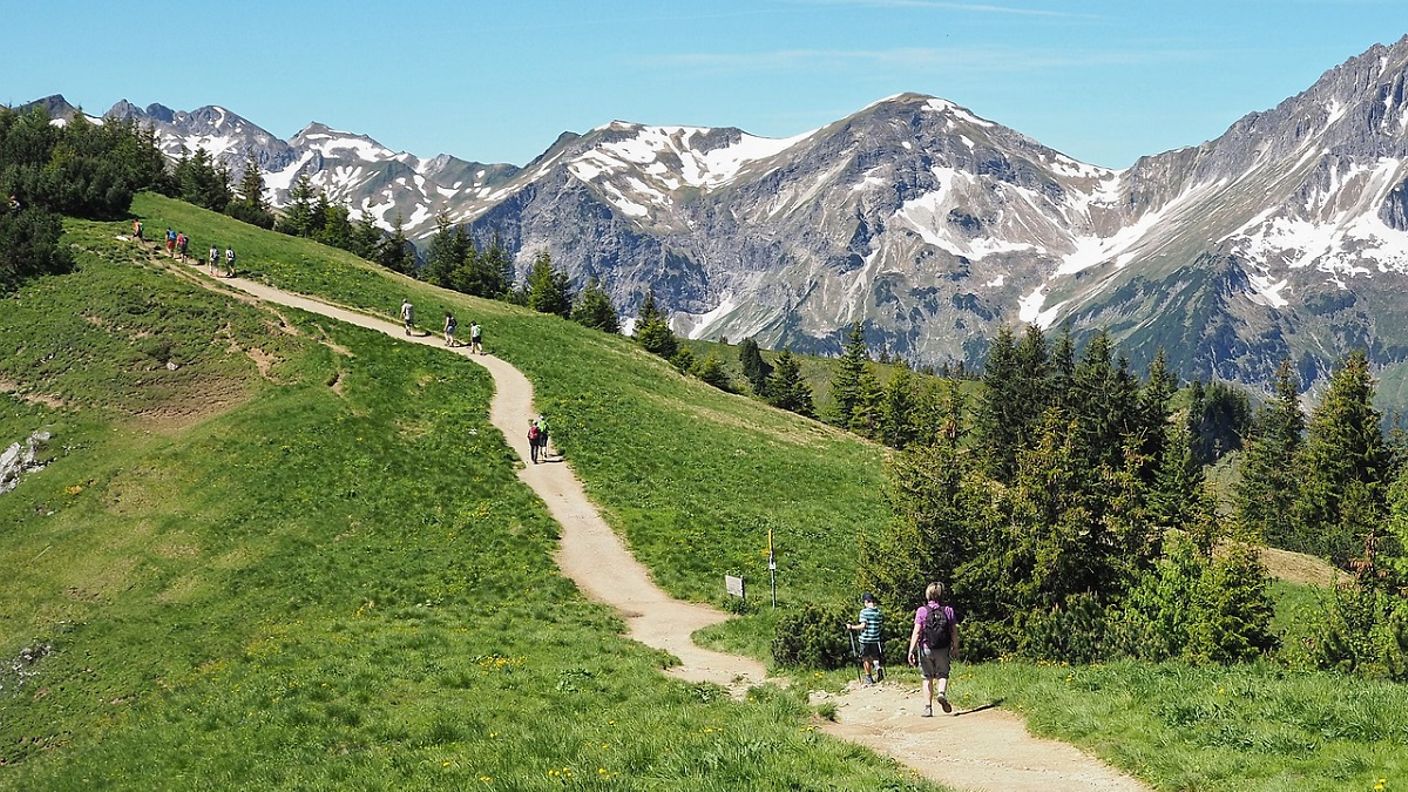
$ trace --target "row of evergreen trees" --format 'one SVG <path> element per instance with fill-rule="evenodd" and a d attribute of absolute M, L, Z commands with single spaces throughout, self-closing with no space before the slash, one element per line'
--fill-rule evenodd
<path fill-rule="evenodd" d="M 1114 657 L 1170 658 L 1230 662 L 1262 655 L 1274 647 L 1266 574 L 1253 547 L 1263 541 L 1322 554 L 1356 570 L 1356 580 L 1324 603 L 1317 627 L 1287 651 L 1312 665 L 1408 677 L 1408 478 L 1374 408 L 1372 379 L 1363 353 L 1348 356 L 1306 423 L 1291 366 L 1282 366 L 1274 399 L 1252 418 L 1247 395 L 1228 385 L 1192 383 L 1182 391 L 1159 354 L 1142 377 L 1133 374 L 1106 334 L 1095 334 L 1079 352 L 1068 335 L 1051 344 L 1039 328 L 1028 328 L 1020 339 L 1004 331 L 992 342 L 980 390 L 970 406 L 960 383 L 945 380 L 912 406 L 904 452 L 893 459 L 890 474 L 895 521 L 883 532 L 861 537 L 861 584 L 897 606 L 913 605 L 927 580 L 949 580 L 955 601 L 966 613 L 967 648 L 977 656 L 1011 654 L 1072 662 Z M 857 327 L 833 383 L 839 422 L 861 426 L 876 397 Z M 1231 515 L 1221 514 L 1205 475 L 1208 466 L 1243 445 L 1242 473 Z"/>
<path fill-rule="evenodd" d="M 62 231 L 61 214 L 105 220 L 125 217 L 134 192 L 163 184 L 167 176 L 153 133 L 129 121 L 110 120 L 103 124 L 92 124 L 81 113 L 63 125 L 54 125 L 41 107 L 22 113 L 0 106 L 0 295 L 14 289 L 24 280 L 37 275 L 67 271 L 72 265 L 71 257 L 57 242 Z"/>

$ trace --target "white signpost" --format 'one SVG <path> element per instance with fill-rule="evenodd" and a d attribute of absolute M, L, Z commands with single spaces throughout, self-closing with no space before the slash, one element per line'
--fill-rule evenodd
<path fill-rule="evenodd" d="M 740 576 L 725 575 L 725 585 L 727 594 L 746 600 L 746 591 L 744 579 Z"/>

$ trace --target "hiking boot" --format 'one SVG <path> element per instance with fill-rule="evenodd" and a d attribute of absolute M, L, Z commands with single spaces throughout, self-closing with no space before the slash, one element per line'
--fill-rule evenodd
<path fill-rule="evenodd" d="M 922 717 L 933 717 L 932 705 L 926 705 L 923 710 Z"/>
<path fill-rule="evenodd" d="M 948 699 L 944 693 L 937 694 L 937 700 L 945 713 L 952 713 L 952 706 Z"/>
<path fill-rule="evenodd" d="M 883 667 L 877 666 L 874 672 L 874 676 L 876 681 L 883 681 L 885 677 L 885 673 Z"/>
<path fill-rule="evenodd" d="M 876 681 L 874 677 L 870 674 L 866 674 L 865 680 L 867 685 L 874 685 Z"/>

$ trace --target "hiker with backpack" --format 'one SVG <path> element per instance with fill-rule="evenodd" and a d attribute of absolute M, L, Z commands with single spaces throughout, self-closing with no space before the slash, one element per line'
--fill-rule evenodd
<path fill-rule="evenodd" d="M 208 252 L 208 270 L 210 275 L 214 276 L 218 275 L 218 265 L 220 258 L 220 252 L 217 245 L 212 244 Z"/>
<path fill-rule="evenodd" d="M 453 314 L 447 311 L 445 315 L 444 330 L 445 346 L 452 347 L 456 346 L 455 337 L 457 329 L 457 321 Z"/>
<path fill-rule="evenodd" d="M 549 451 L 547 451 L 549 438 L 548 424 L 545 415 L 539 415 L 534 424 L 538 431 L 538 442 L 540 451 L 539 454 L 545 462 Z"/>
<path fill-rule="evenodd" d="M 470 342 L 471 352 L 477 354 L 483 354 L 482 343 L 482 327 L 476 322 L 472 320 L 470 328 Z"/>
<path fill-rule="evenodd" d="M 236 254 L 232 247 L 227 247 L 225 251 L 225 264 L 226 270 L 225 277 L 230 278 L 235 277 L 236 271 Z"/>
<path fill-rule="evenodd" d="M 527 435 L 530 446 L 530 457 L 533 464 L 539 464 L 539 452 L 541 440 L 541 433 L 536 420 L 530 420 L 530 426 Z"/>
<path fill-rule="evenodd" d="M 144 225 L 140 219 L 133 220 L 133 235 L 138 243 L 143 243 L 143 235 Z"/>
<path fill-rule="evenodd" d="M 182 232 L 178 232 L 176 239 L 176 246 L 179 257 L 182 262 L 187 261 L 187 250 L 189 242 L 189 238 Z"/>
<path fill-rule="evenodd" d="M 410 336 L 414 325 L 414 307 L 408 298 L 404 298 L 400 310 L 400 314 L 404 327 L 405 335 Z"/>
<path fill-rule="evenodd" d="M 859 614 L 857 623 L 846 625 L 851 632 L 859 632 L 859 656 L 862 662 L 867 684 L 874 684 L 884 678 L 881 642 L 882 638 L 883 616 L 878 606 L 876 596 L 867 592 L 862 598 L 863 607 Z"/>
<path fill-rule="evenodd" d="M 174 230 L 168 227 L 165 232 L 165 246 L 168 256 L 175 257 L 175 250 L 177 234 Z"/>
<path fill-rule="evenodd" d="M 932 717 L 935 697 L 945 713 L 952 713 L 952 706 L 947 696 L 947 689 L 952 656 L 958 649 L 957 623 L 953 608 L 945 603 L 945 586 L 939 582 L 933 582 L 926 589 L 926 604 L 917 609 L 908 649 L 908 661 L 911 666 L 919 665 L 923 678 L 923 689 L 926 701 L 922 717 Z"/>

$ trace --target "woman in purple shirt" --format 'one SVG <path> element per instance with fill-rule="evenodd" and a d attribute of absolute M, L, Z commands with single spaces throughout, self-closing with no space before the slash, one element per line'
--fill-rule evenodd
<path fill-rule="evenodd" d="M 958 633 L 953 608 L 944 603 L 945 589 L 943 583 L 933 582 L 925 589 L 927 603 L 916 611 L 908 652 L 908 661 L 911 666 L 919 664 L 923 678 L 923 688 L 926 700 L 923 717 L 932 717 L 932 707 L 936 692 L 939 704 L 946 714 L 953 711 L 946 694 L 952 656 L 958 651 Z"/>

